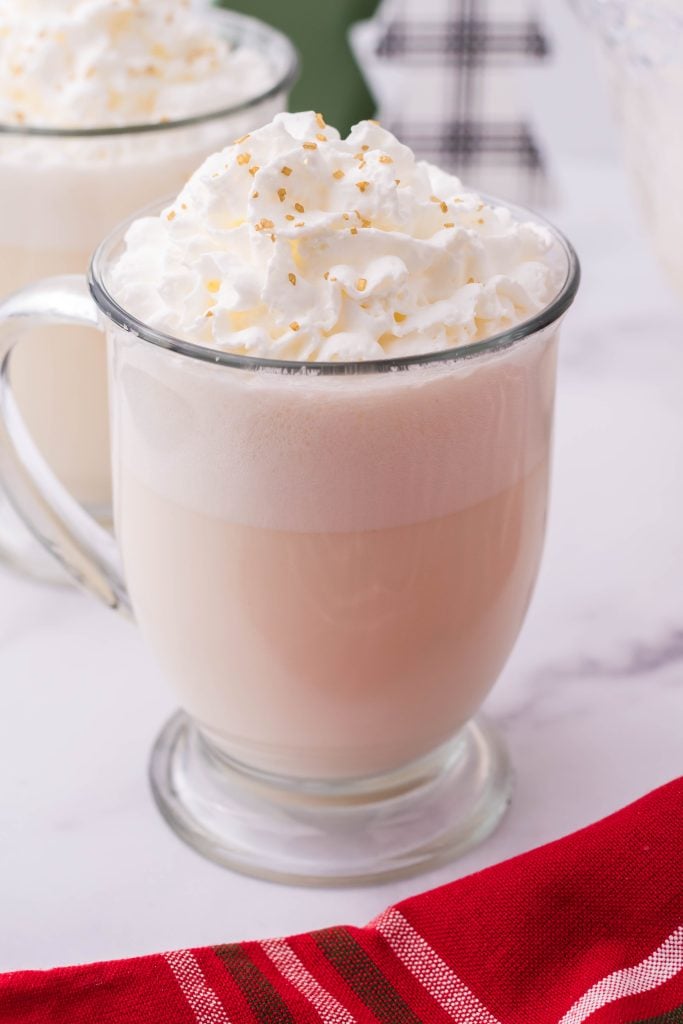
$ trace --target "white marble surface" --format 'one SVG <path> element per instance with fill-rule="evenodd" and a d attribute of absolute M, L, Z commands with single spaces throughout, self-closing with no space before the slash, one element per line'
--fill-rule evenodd
<path fill-rule="evenodd" d="M 153 806 L 146 782 L 146 761 L 155 732 L 173 708 L 163 682 L 135 629 L 78 593 L 40 588 L 0 570 L 0 970 L 49 966 L 296 931 L 341 922 L 364 923 L 388 903 L 492 863 L 577 828 L 683 772 L 683 400 L 683 311 L 659 279 L 618 171 L 587 165 L 565 170 L 564 192 L 573 199 L 554 215 L 575 241 L 584 262 L 583 293 L 565 327 L 560 378 L 552 517 L 542 575 L 523 635 L 488 705 L 510 746 L 518 775 L 513 807 L 497 835 L 459 862 L 412 881 L 350 891 L 302 891 L 241 878 L 203 860 L 169 832 Z"/>

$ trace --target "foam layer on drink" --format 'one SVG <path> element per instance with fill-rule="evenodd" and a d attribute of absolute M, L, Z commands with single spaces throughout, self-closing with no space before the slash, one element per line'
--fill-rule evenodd
<path fill-rule="evenodd" d="M 272 70 L 266 56 L 246 46 L 236 46 L 219 33 L 207 12 L 200 16 L 187 0 L 0 0 L 0 123 L 69 129 L 164 122 L 233 106 L 264 93 L 272 83 Z"/>
<path fill-rule="evenodd" d="M 334 377 L 232 369 L 172 355 L 116 330 L 112 348 L 118 396 L 114 434 L 115 473 L 126 470 L 167 500 L 218 519 L 271 529 L 322 532 L 370 530 L 421 522 L 451 514 L 489 499 L 517 482 L 548 457 L 554 396 L 555 346 L 552 334 L 542 333 L 494 355 L 388 373 Z"/>
<path fill-rule="evenodd" d="M 539 224 L 519 221 L 508 208 L 491 205 L 464 188 L 458 179 L 414 158 L 413 153 L 373 121 L 360 123 L 345 140 L 317 114 L 278 115 L 273 122 L 209 158 L 190 180 L 173 205 L 158 216 L 137 220 L 127 233 L 126 248 L 112 274 L 112 292 L 126 308 L 148 324 L 194 342 L 252 356 L 309 361 L 370 360 L 444 350 L 481 340 L 527 320 L 550 302 L 560 284 L 548 258 L 552 237 Z"/>

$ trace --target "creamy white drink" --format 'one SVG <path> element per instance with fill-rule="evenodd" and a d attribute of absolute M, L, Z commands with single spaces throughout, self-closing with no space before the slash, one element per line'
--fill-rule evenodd
<path fill-rule="evenodd" d="M 206 155 L 283 108 L 295 63 L 293 52 L 283 37 L 252 20 L 209 9 L 200 13 L 185 0 L 0 0 L 0 297 L 44 275 L 83 272 L 97 243 L 118 221 L 158 197 L 175 192 Z M 22 346 L 13 362 L 15 389 L 23 414 L 41 451 L 69 489 L 91 508 L 106 510 L 111 504 L 105 347 L 82 330 L 50 327 Z M 12 525 L 0 522 L 0 551 L 26 565 L 20 536 Z"/>
<path fill-rule="evenodd" d="M 398 768 L 450 739 L 477 709 L 501 669 L 520 628 L 539 565 L 546 514 L 555 371 L 555 322 L 508 347 L 457 361 L 430 361 L 427 354 L 457 351 L 530 319 L 551 302 L 562 283 L 553 269 L 550 233 L 474 196 L 456 179 L 423 162 L 372 121 L 357 125 L 345 141 L 315 114 L 284 115 L 208 159 L 165 211 L 133 222 L 106 285 L 118 304 L 147 326 L 207 348 L 206 361 L 167 352 L 112 327 L 112 373 L 117 398 L 113 442 L 116 528 L 135 615 L 186 709 L 223 752 L 252 767 L 289 776 L 322 779 L 358 778 Z M 211 351 L 265 359 L 260 368 L 216 367 Z M 414 365 L 389 364 L 387 372 L 361 372 L 371 361 L 417 357 Z M 339 375 L 310 373 L 312 361 L 347 364 Z"/>

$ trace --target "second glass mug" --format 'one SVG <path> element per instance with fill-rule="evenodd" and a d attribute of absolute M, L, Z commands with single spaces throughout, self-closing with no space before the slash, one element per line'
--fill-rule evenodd
<path fill-rule="evenodd" d="M 252 130 L 286 108 L 288 93 L 298 73 L 298 56 L 289 40 L 269 25 L 227 10 L 212 9 L 208 3 L 201 17 L 211 35 L 261 55 L 271 76 L 254 94 L 235 104 L 216 94 L 211 108 L 176 120 L 94 128 L 64 129 L 0 124 L 0 294 L 2 298 L 34 280 L 48 275 L 85 272 L 94 247 L 124 218 L 162 194 L 178 190 L 204 159 L 231 140 Z M 39 330 L 26 342 L 14 364 L 16 396 L 40 449 L 60 480 L 103 524 L 111 521 L 111 499 L 105 345 L 94 344 L 87 330 L 57 329 L 44 338 Z M 64 574 L 47 558 L 13 514 L 4 496 L 0 477 L 0 559 L 37 578 L 64 583 Z"/>
<path fill-rule="evenodd" d="M 15 294 L 0 307 L 0 468 L 13 504 L 38 538 L 80 582 L 112 607 L 133 612 L 184 708 L 163 729 L 152 754 L 151 779 L 157 803 L 176 832 L 205 855 L 248 874 L 300 883 L 349 883 L 402 875 L 449 859 L 490 834 L 510 801 L 510 773 L 506 755 L 490 726 L 472 718 L 498 676 L 521 628 L 538 571 L 547 512 L 558 328 L 578 289 L 579 264 L 569 243 L 553 228 L 553 257 L 562 281 L 556 298 L 534 318 L 484 342 L 432 354 L 360 363 L 287 363 L 212 350 L 155 331 L 119 305 L 109 286 L 110 270 L 122 246 L 126 224 L 99 247 L 88 278 L 54 277 Z M 26 329 L 38 323 L 98 326 L 108 336 L 116 541 L 58 484 L 28 435 L 11 393 L 11 354 Z"/>

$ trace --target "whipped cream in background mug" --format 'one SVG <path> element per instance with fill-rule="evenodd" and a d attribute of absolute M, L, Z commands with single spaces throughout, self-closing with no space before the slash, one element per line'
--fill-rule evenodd
<path fill-rule="evenodd" d="M 207 154 L 283 108 L 296 70 L 296 55 L 285 38 L 257 21 L 225 12 L 195 9 L 184 0 L 0 0 L 0 296 L 44 275 L 85 271 L 92 249 L 117 221 L 156 197 L 177 189 Z M 61 336 L 57 346 L 41 332 L 17 354 L 13 368 L 18 401 L 41 450 L 71 492 L 106 519 L 111 507 L 111 492 L 104 346 L 93 346 L 82 330 L 50 328 Z M 24 569 L 45 574 L 45 565 L 7 508 L 0 508 L 0 554 Z"/>
<path fill-rule="evenodd" d="M 112 127 L 175 120 L 242 103 L 267 91 L 273 84 L 273 69 L 267 54 L 253 47 L 236 47 L 230 39 L 222 35 L 185 0 L 0 0 L 0 123 L 68 129 Z"/>
<path fill-rule="evenodd" d="M 528 215 L 480 198 L 452 177 L 423 162 L 372 121 L 359 124 L 344 141 L 318 114 L 284 115 L 206 159 L 172 203 L 118 230 L 99 250 L 92 267 L 91 302 L 78 278 L 19 294 L 0 311 L 0 357 L 15 344 L 6 327 L 48 308 L 99 324 L 109 337 L 115 529 L 119 551 L 63 496 L 50 519 L 26 490 L 29 476 L 48 501 L 48 486 L 10 422 L 0 438 L 7 483 L 34 528 L 82 581 L 112 606 L 130 607 L 184 708 L 164 729 L 153 754 L 152 783 L 161 810 L 180 834 L 208 856 L 248 872 L 299 881 L 349 881 L 404 873 L 453 855 L 490 833 L 510 800 L 507 760 L 488 728 L 471 720 L 505 663 L 522 623 L 539 567 L 547 512 L 558 327 L 579 286 L 576 255 L 558 232 Z"/>

